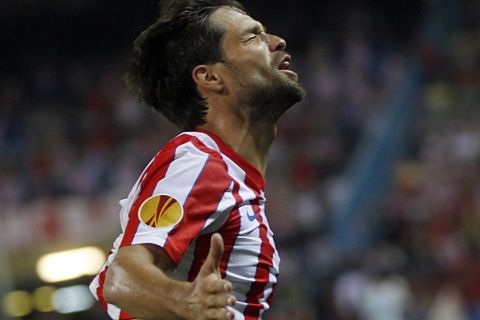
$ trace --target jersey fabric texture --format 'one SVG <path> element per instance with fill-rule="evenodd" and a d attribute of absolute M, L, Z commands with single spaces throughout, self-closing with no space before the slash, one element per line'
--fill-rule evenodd
<path fill-rule="evenodd" d="M 164 249 L 176 266 L 171 276 L 179 280 L 193 281 L 198 273 L 209 252 L 210 240 L 213 233 L 217 232 L 222 235 L 224 242 L 224 253 L 219 267 L 223 277 L 232 282 L 237 302 L 234 308 L 229 308 L 235 315 L 236 320 L 249 320 L 262 319 L 262 314 L 270 308 L 272 298 L 279 271 L 280 260 L 265 213 L 264 179 L 261 173 L 214 134 L 206 131 L 183 132 L 171 141 L 154 157 L 135 184 L 127 198 L 120 201 L 121 209 L 120 217 L 122 232 L 115 241 L 111 252 L 101 272 L 95 277 L 90 286 L 92 293 L 107 309 L 108 313 L 112 319 L 134 319 L 117 307 L 107 303 L 103 297 L 103 286 L 106 272 L 120 247 L 136 244 L 156 244 Z"/>

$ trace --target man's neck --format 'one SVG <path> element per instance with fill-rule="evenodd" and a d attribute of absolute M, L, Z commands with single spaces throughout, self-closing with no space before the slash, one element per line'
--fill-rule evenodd
<path fill-rule="evenodd" d="M 203 129 L 213 132 L 217 135 L 236 152 L 248 161 L 264 175 L 265 175 L 269 151 L 272 143 L 276 135 L 276 124 L 266 124 L 262 123 L 253 125 L 247 121 L 239 121 L 229 117 L 217 117 L 214 121 L 209 121 L 198 128 Z"/>

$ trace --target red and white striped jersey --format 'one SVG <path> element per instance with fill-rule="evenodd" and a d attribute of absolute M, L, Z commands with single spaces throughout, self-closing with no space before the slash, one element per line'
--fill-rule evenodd
<path fill-rule="evenodd" d="M 264 312 L 270 308 L 274 288 L 277 281 L 280 260 L 265 213 L 264 179 L 260 172 L 211 132 L 204 131 L 182 133 L 167 144 L 147 166 L 127 198 L 120 201 L 122 207 L 120 215 L 122 232 L 115 241 L 112 251 L 100 273 L 95 277 L 90 286 L 92 293 L 107 309 L 110 316 L 114 319 L 132 319 L 129 315 L 115 306 L 107 303 L 103 297 L 103 287 L 106 271 L 120 247 L 135 244 L 149 243 L 161 246 L 169 256 L 176 266 L 172 276 L 180 280 L 193 281 L 208 254 L 211 235 L 216 232 L 222 234 L 225 249 L 220 268 L 223 277 L 232 282 L 237 302 L 234 308 L 229 308 L 234 312 L 236 320 L 246 320 L 261 319 Z"/>

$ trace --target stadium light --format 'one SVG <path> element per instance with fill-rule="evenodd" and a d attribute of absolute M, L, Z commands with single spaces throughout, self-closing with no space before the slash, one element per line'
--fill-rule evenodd
<path fill-rule="evenodd" d="M 5 314 L 11 317 L 23 317 L 31 313 L 33 308 L 31 295 L 27 291 L 13 291 L 9 293 L 4 297 L 3 302 L 3 310 Z"/>
<path fill-rule="evenodd" d="M 41 312 L 49 312 L 53 311 L 52 301 L 53 297 L 53 295 L 56 291 L 55 287 L 48 286 L 44 286 L 36 289 L 33 293 L 33 300 L 35 308 L 36 309 Z"/>
<path fill-rule="evenodd" d="M 75 286 L 68 287 L 57 289 L 53 295 L 53 306 L 56 311 L 63 314 L 79 312 L 84 311 L 90 309 L 93 305 L 95 301 L 89 290 L 87 286 L 83 285 L 77 285 Z"/>
<path fill-rule="evenodd" d="M 42 256 L 38 261 L 36 267 L 37 274 L 44 282 L 51 283 L 75 279 L 87 275 L 95 275 L 102 266 L 106 258 L 102 250 L 96 247 L 85 247 L 71 250 L 53 253 Z"/>

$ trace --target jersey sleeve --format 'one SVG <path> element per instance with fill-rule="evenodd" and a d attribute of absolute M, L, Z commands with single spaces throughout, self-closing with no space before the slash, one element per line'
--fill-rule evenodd
<path fill-rule="evenodd" d="M 232 183 L 232 179 L 228 173 L 227 167 L 219 153 L 191 141 L 173 148 L 169 148 L 158 155 L 147 168 L 138 184 L 135 199 L 131 201 L 130 207 L 123 212 L 128 217 L 121 246 L 133 244 L 150 243 L 162 246 L 174 263 L 178 264 L 190 245 L 198 236 L 212 225 L 225 220 L 234 204 L 234 199 L 228 191 Z"/>

